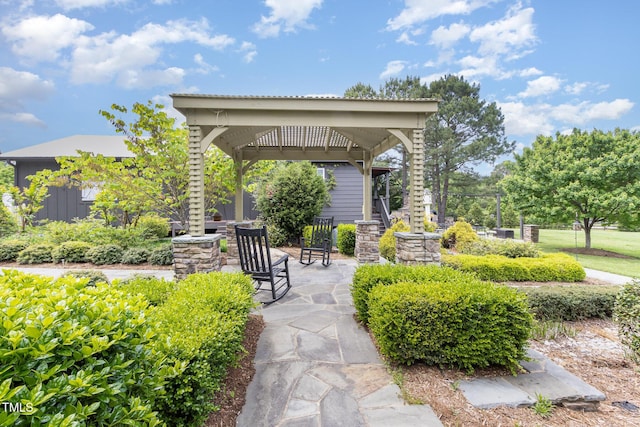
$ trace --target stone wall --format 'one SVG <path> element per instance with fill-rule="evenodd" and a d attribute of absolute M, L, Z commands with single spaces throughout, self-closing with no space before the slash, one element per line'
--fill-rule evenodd
<path fill-rule="evenodd" d="M 379 250 L 379 221 L 355 221 L 356 225 L 356 232 L 355 255 L 357 262 L 361 264 L 370 263 L 379 263 L 380 259 Z"/>
<path fill-rule="evenodd" d="M 524 225 L 523 239 L 525 242 L 538 243 L 539 241 L 539 226 L 537 225 Z"/>
<path fill-rule="evenodd" d="M 254 221 L 246 221 L 240 222 L 228 221 L 226 225 L 227 256 L 226 265 L 232 265 L 239 266 L 240 262 L 239 257 L 239 253 L 236 236 L 235 229 L 235 225 L 242 227 L 248 228 L 252 227 Z"/>
<path fill-rule="evenodd" d="M 172 239 L 174 262 L 174 269 L 176 280 L 181 280 L 190 274 L 202 272 L 220 271 L 221 267 L 221 257 L 220 246 L 221 234 L 212 234 L 203 236 L 194 236 L 186 235 L 178 237 Z"/>
<path fill-rule="evenodd" d="M 440 265 L 440 235 L 436 233 L 419 233 L 395 232 L 394 235 L 396 238 L 396 263 L 401 264 L 415 265 L 420 264 L 435 264 Z"/>

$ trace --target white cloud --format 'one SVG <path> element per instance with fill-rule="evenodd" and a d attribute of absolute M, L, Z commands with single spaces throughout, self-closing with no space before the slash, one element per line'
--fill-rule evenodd
<path fill-rule="evenodd" d="M 34 115 L 30 113 L 20 112 L 14 113 L 0 113 L 0 121 L 8 121 L 20 123 L 30 126 L 44 128 L 46 127 L 46 123 L 38 118 Z"/>
<path fill-rule="evenodd" d="M 0 67 L 0 103 L 5 106 L 14 105 L 25 99 L 36 99 L 41 100 L 46 98 L 54 89 L 53 81 L 43 80 L 37 75 L 30 72 L 20 71 L 6 67 Z"/>
<path fill-rule="evenodd" d="M 255 24 L 252 29 L 258 36 L 264 38 L 273 37 L 277 37 L 281 31 L 288 32 L 294 32 L 299 28 L 314 28 L 307 21 L 313 10 L 322 6 L 323 0 L 265 0 L 265 5 L 272 10 L 269 16 L 261 16 L 261 20 Z"/>
<path fill-rule="evenodd" d="M 249 63 L 253 62 L 253 61 L 257 55 L 257 52 L 256 47 L 253 43 L 244 41 L 241 45 L 239 51 L 240 52 L 244 54 L 243 58 L 244 62 Z"/>
<path fill-rule="evenodd" d="M 535 97 L 539 96 L 548 95 L 558 91 L 561 88 L 562 80 L 556 77 L 550 76 L 542 76 L 534 80 L 527 82 L 527 86 L 526 90 L 518 94 L 519 97 Z"/>
<path fill-rule="evenodd" d="M 125 3 L 129 0 L 55 0 L 55 3 L 60 7 L 65 10 L 69 10 L 85 8 L 94 7 L 105 7 Z"/>
<path fill-rule="evenodd" d="M 409 45 L 417 45 L 418 43 L 413 40 L 410 36 L 408 32 L 405 31 L 400 34 L 400 36 L 396 39 L 396 43 L 397 42 Z"/>
<path fill-rule="evenodd" d="M 445 15 L 467 15 L 479 8 L 486 6 L 500 0 L 404 0 L 405 6 L 399 15 L 387 21 L 387 29 L 391 31 L 401 30 L 412 27 L 434 18 Z"/>
<path fill-rule="evenodd" d="M 60 55 L 60 51 L 73 45 L 80 35 L 95 28 L 89 23 L 78 19 L 70 18 L 60 14 L 50 16 L 36 16 L 25 19 L 13 25 L 2 26 L 2 32 L 7 40 L 12 43 L 12 52 L 30 61 L 38 62 L 43 61 L 55 61 Z"/>
<path fill-rule="evenodd" d="M 407 65 L 407 61 L 398 60 L 394 60 L 387 63 L 385 70 L 380 74 L 379 79 L 385 79 L 391 77 L 400 73 L 405 69 Z"/>
<path fill-rule="evenodd" d="M 196 71 L 200 74 L 209 74 L 212 72 L 220 71 L 219 70 L 218 66 L 213 66 L 206 62 L 201 54 L 198 53 L 194 55 L 194 61 L 198 66 L 197 70 Z"/>
<path fill-rule="evenodd" d="M 565 86 L 564 90 L 568 93 L 574 95 L 578 95 L 582 93 L 589 85 L 589 83 L 585 82 L 577 82 L 570 85 Z"/>
<path fill-rule="evenodd" d="M 128 89 L 140 89 L 149 88 L 157 86 L 174 86 L 180 84 L 184 78 L 185 72 L 182 68 L 174 67 L 170 67 L 162 70 L 127 70 L 119 74 L 119 76 L 116 82 L 119 86 Z"/>
<path fill-rule="evenodd" d="M 447 27 L 441 26 L 432 32 L 431 37 L 430 44 L 436 45 L 440 48 L 449 48 L 455 44 L 456 42 L 465 37 L 470 33 L 471 29 L 469 26 L 463 23 L 455 23 Z"/>
<path fill-rule="evenodd" d="M 533 24 L 533 18 L 534 8 L 529 8 L 521 9 L 522 5 L 519 3 L 509 9 L 507 15 L 503 18 L 473 29 L 470 34 L 470 41 L 480 43 L 478 51 L 480 55 L 497 55 L 506 56 L 511 59 L 520 57 L 529 52 L 526 48 L 529 48 L 537 43 L 537 38 L 535 35 L 535 27 Z"/>
<path fill-rule="evenodd" d="M 521 77 L 529 77 L 543 74 L 543 72 L 534 67 L 529 67 L 531 68 L 524 69 L 519 71 L 518 74 Z"/>
<path fill-rule="evenodd" d="M 180 112 L 173 108 L 173 101 L 171 97 L 167 95 L 157 95 L 152 97 L 152 103 L 157 104 L 163 105 L 164 108 L 162 110 L 168 117 L 176 119 L 176 124 L 180 125 L 185 122 L 185 117 Z"/>

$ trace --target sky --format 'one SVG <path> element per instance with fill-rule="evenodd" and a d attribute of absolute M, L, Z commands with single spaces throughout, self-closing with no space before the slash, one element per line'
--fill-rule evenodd
<path fill-rule="evenodd" d="M 605 1 L 583 0 L 197 0 L 0 0 L 0 153 L 77 134 L 115 135 L 115 129 L 98 113 L 116 103 L 130 108 L 134 103 L 151 101 L 165 105 L 169 114 L 184 119 L 171 106 L 170 93 L 193 93 L 226 95 L 295 96 L 339 96 L 359 82 L 378 89 L 390 78 L 420 77 L 425 84 L 451 73 L 480 86 L 480 98 L 497 104 L 503 113 L 507 139 L 515 141 L 519 150 L 535 141 L 536 136 L 570 132 L 572 128 L 611 130 L 619 127 L 640 131 L 640 86 L 638 82 L 639 60 L 635 47 L 640 41 L 640 2 L 629 0 Z"/>

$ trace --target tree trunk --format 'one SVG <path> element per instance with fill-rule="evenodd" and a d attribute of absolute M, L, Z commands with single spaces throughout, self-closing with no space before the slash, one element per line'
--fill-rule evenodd
<path fill-rule="evenodd" d="M 591 229 L 594 223 L 592 223 L 586 218 L 585 217 L 583 226 L 585 234 L 585 248 L 590 250 L 591 246 Z"/>
<path fill-rule="evenodd" d="M 442 184 L 442 191 L 440 199 L 438 205 L 438 217 L 439 223 L 445 224 L 446 220 L 446 209 L 448 198 L 448 194 L 449 180 L 448 175 L 445 175 Z"/>

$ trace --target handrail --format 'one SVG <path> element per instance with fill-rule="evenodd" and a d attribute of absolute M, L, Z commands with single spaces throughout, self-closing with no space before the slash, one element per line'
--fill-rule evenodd
<path fill-rule="evenodd" d="M 376 199 L 376 209 L 378 213 L 380 213 L 385 228 L 389 228 L 391 226 L 390 221 L 390 214 L 388 210 L 386 201 L 385 197 L 380 197 Z"/>

